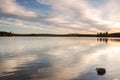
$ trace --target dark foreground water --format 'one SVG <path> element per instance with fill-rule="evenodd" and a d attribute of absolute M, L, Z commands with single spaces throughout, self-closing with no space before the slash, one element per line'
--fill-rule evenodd
<path fill-rule="evenodd" d="M 0 37 L 0 80 L 120 80 L 120 40 L 118 39 L 109 39 L 103 38 L 99 39 L 95 38 L 69 38 L 45 37 Z M 98 75 L 96 71 L 96 68 L 105 68 L 107 72 L 103 75 Z"/>

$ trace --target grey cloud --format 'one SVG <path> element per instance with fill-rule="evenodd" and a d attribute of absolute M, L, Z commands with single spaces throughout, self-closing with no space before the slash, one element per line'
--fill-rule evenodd
<path fill-rule="evenodd" d="M 93 7 L 96 8 L 96 7 L 100 7 L 107 4 L 109 1 L 110 0 L 87 0 L 88 4 Z"/>
<path fill-rule="evenodd" d="M 31 11 L 23 7 L 18 4 L 17 3 L 15 0 L 0 0 L 0 14 L 4 14 L 12 16 L 16 16 L 25 17 L 37 17 L 37 13 L 36 13 L 33 11 Z"/>
<path fill-rule="evenodd" d="M 38 27 L 42 28 L 43 32 L 45 30 L 47 32 L 62 32 L 66 33 L 81 32 L 95 33 L 99 31 L 110 31 L 112 27 L 110 27 L 115 25 L 113 23 L 112 25 L 110 24 L 105 22 L 110 22 L 114 23 L 113 20 L 116 19 L 115 16 L 119 17 L 119 14 L 116 15 L 112 14 L 119 10 L 118 6 L 120 5 L 115 6 L 117 5 L 114 4 L 117 4 L 117 1 L 109 0 L 70 0 L 72 1 L 66 0 L 36 0 L 41 4 L 46 4 L 52 7 L 52 11 L 50 11 L 48 16 L 44 16 L 40 14 L 42 13 L 38 13 L 34 11 L 28 11 L 28 9 L 26 9 L 17 4 L 14 0 L 9 0 L 16 6 L 12 6 L 14 7 L 17 6 L 18 10 L 20 10 L 23 12 L 20 14 L 10 13 L 9 10 L 6 14 L 5 12 L 6 11 L 2 10 L 7 8 L 0 5 L 0 10 L 3 12 L 0 12 L 1 17 L 2 16 L 6 16 L 3 18 L 8 18 L 19 19 L 24 21 L 28 21 L 30 23 L 36 23 L 38 24 L 32 27 Z M 114 6 L 115 10 L 111 11 L 111 4 L 114 5 Z M 28 15 L 29 16 L 21 14 L 25 12 L 29 12 Z M 99 13 L 95 12 L 96 8 Z M 4 2 L 6 1 L 2 0 L 0 1 Z M 119 21 L 118 18 L 117 21 Z M 107 12 L 106 10 L 107 8 Z M 10 2 L 9 3 L 10 5 Z"/>

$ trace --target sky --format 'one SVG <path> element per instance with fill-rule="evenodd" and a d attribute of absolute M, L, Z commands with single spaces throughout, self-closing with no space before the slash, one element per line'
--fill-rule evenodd
<path fill-rule="evenodd" d="M 120 0 L 0 0 L 0 31 L 11 31 L 15 33 L 53 33 L 58 34 L 77 33 L 90 33 L 107 32 L 111 32 L 109 33 L 115 32 L 119 32 L 120 30 Z"/>

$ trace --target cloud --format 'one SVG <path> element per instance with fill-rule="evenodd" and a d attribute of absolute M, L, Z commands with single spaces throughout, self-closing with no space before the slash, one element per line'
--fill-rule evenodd
<path fill-rule="evenodd" d="M 76 26 L 77 24 L 76 28 L 73 29 L 72 27 L 72 30 L 77 29 L 81 31 L 81 30 L 85 30 L 89 31 L 87 30 L 88 28 L 90 32 L 92 30 L 89 29 L 94 28 L 92 31 L 95 30 L 103 31 L 106 30 L 106 31 L 110 29 L 107 27 L 103 27 L 103 25 L 98 25 L 98 22 L 96 20 L 97 17 L 93 15 L 94 13 L 92 12 L 96 10 L 92 9 L 91 9 L 85 0 L 73 0 L 71 1 L 67 0 L 63 1 L 63 0 L 62 1 L 58 0 L 53 1 L 49 0 L 41 0 L 41 3 L 45 4 L 50 5 L 53 7 L 54 11 L 52 14 L 56 16 L 52 17 L 51 16 L 51 20 L 49 17 L 49 21 L 50 20 L 53 22 L 55 22 L 63 27 L 68 26 L 68 24 L 64 24 L 63 26 L 63 23 L 71 23 L 69 24 L 73 23 L 72 24 L 71 26 L 70 24 L 68 28 L 70 29 L 74 23 Z M 96 11 L 95 13 L 97 13 Z"/>
<path fill-rule="evenodd" d="M 118 31 L 115 26 L 116 26 L 115 23 L 116 25 L 117 23 L 117 28 L 120 27 L 119 23 L 118 25 L 119 18 L 116 17 L 119 17 L 119 7 L 118 0 L 117 1 L 113 0 L 98 0 L 90 2 L 92 0 L 70 0 L 72 1 L 66 0 L 40 0 L 39 3 L 46 4 L 52 6 L 53 10 L 55 11 L 51 13 L 53 17 L 49 18 L 48 17 L 48 21 L 54 22 L 55 25 L 59 25 L 59 27 L 62 26 L 60 27 L 70 29 L 74 31 L 75 31 L 79 30 L 79 34 L 82 31 L 91 32 L 89 33 L 93 32 L 94 34 L 94 32 L 107 31 Z M 97 5 L 98 7 L 94 6 Z M 111 9 L 115 8 L 114 9 L 114 10 Z M 75 26 L 72 25 L 77 25 Z M 111 25 L 110 23 L 111 21 Z M 115 15 L 116 14 L 118 15 Z M 117 21 L 114 21 L 115 20 Z"/>
<path fill-rule="evenodd" d="M 24 28 L 37 29 L 41 29 L 41 28 L 34 26 L 32 28 L 32 24 L 31 26 L 28 26 L 29 23 L 25 21 L 12 19 L 13 18 L 8 18 L 6 19 L 2 19 L 0 20 L 0 24 L 6 25 L 9 26 L 7 25 L 11 26 Z M 28 23 L 28 24 L 27 25 L 27 23 Z"/>
<path fill-rule="evenodd" d="M 37 17 L 38 14 L 23 7 L 18 4 L 17 4 L 16 0 L 0 0 L 0 13 L 10 15 L 24 17 Z"/>
<path fill-rule="evenodd" d="M 35 27 L 36 29 L 36 27 L 41 29 L 42 27 L 42 31 L 44 31 L 52 33 L 95 33 L 104 31 L 115 32 L 120 30 L 120 26 L 119 22 L 120 20 L 119 16 L 120 16 L 119 0 L 97 0 L 93 1 L 89 0 L 70 0 L 72 1 L 66 0 L 36 0 L 37 4 L 39 3 L 41 7 L 46 5 L 51 7 L 49 11 L 50 12 L 45 15 L 47 16 L 41 15 L 45 12 L 38 12 L 44 10 L 39 10 L 39 8 L 35 8 L 37 9 L 33 11 L 33 9 L 28 9 L 19 4 L 14 0 L 8 0 L 10 1 L 5 0 L 1 0 L 0 3 L 0 11 L 1 16 L 3 13 L 4 19 L 6 16 L 6 20 L 8 18 L 16 19 L 14 20 L 19 19 L 26 22 L 33 23 L 28 26 L 27 24 L 27 27 L 31 26 L 30 27 L 30 28 Z M 21 25 L 18 23 L 16 23 L 16 27 L 17 26 Z M 10 6 L 9 8 L 5 5 L 9 5 Z M 4 4 L 4 5 L 2 4 L 3 2 Z M 34 3 L 33 5 L 35 5 Z M 7 16 L 8 15 L 10 16 Z"/>
<path fill-rule="evenodd" d="M 27 34 L 29 31 L 31 33 L 35 32 L 35 33 L 53 33 L 54 32 L 54 33 L 60 33 L 58 32 L 57 28 L 54 27 L 54 29 L 51 29 L 52 26 L 50 28 L 47 25 L 41 24 L 37 22 L 25 21 L 26 20 L 14 19 L 14 18 L 2 18 L 0 19 L 0 28 L 1 26 L 4 27 L 5 26 L 11 27 L 12 26 L 14 28 L 15 27 L 19 29 L 19 28 L 25 29 L 25 30 L 28 30 L 28 32 L 26 31 Z M 59 31 L 61 31 L 60 29 Z M 63 30 L 62 32 L 64 32 Z M 31 31 L 31 30 L 33 30 Z M 34 31 L 32 32 L 32 31 Z"/>
<path fill-rule="evenodd" d="M 87 0 L 88 4 L 94 8 L 98 8 L 107 4 L 110 0 Z"/>

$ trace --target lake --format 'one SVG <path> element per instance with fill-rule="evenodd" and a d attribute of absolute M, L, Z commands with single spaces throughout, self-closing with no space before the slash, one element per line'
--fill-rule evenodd
<path fill-rule="evenodd" d="M 72 37 L 0 37 L 0 80 L 120 80 L 120 39 L 118 38 L 98 38 Z M 105 68 L 106 72 L 104 75 L 98 75 L 96 69 L 97 68 Z"/>

